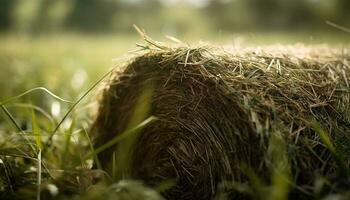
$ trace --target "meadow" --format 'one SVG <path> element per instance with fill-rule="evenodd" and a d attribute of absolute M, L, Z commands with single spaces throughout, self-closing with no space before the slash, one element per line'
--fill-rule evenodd
<path fill-rule="evenodd" d="M 96 103 L 96 94 L 103 78 L 112 67 L 116 67 L 139 50 L 135 43 L 143 43 L 142 39 L 137 34 L 109 35 L 92 35 L 64 34 L 33 36 L 8 34 L 0 35 L 0 102 L 2 110 L 0 117 L 0 181 L 0 199 L 42 199 L 55 197 L 64 198 L 71 195 L 83 193 L 89 188 L 89 194 L 78 197 L 71 197 L 78 199 L 99 199 L 101 194 L 105 195 L 109 200 L 114 198 L 108 194 L 110 190 L 124 186 L 116 185 L 107 188 L 102 184 L 111 183 L 107 175 L 99 169 L 91 170 L 92 161 L 94 157 L 91 139 L 88 134 L 91 123 L 92 111 Z M 200 40 L 218 45 L 256 46 L 274 44 L 295 44 L 295 43 L 332 45 L 337 46 L 346 45 L 350 43 L 349 35 L 345 33 L 299 33 L 245 33 L 208 35 Z M 135 192 L 132 198 L 137 199 L 150 194 L 149 199 L 162 199 L 158 194 L 136 182 L 129 182 L 125 184 L 144 192 L 139 193 Z M 194 45 L 199 41 L 198 36 L 185 36 L 179 39 Z M 92 184 L 101 179 L 109 180 L 93 187 Z M 156 40 L 166 40 L 164 36 L 154 35 Z M 160 191 L 167 187 L 166 185 L 155 189 Z M 129 193 L 124 198 L 130 199 Z M 13 195 L 10 191 L 17 191 Z"/>

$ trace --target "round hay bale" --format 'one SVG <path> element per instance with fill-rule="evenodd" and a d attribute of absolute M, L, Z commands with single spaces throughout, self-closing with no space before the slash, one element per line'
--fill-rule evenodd
<path fill-rule="evenodd" d="M 349 164 L 350 136 L 350 58 L 349 49 L 311 48 L 301 46 L 295 47 L 236 50 L 230 53 L 209 47 L 190 48 L 186 47 L 172 48 L 161 47 L 157 50 L 150 50 L 131 60 L 122 71 L 116 72 L 104 90 L 92 131 L 95 135 L 95 146 L 100 147 L 120 134 L 150 116 L 155 116 L 158 120 L 144 127 L 132 141 L 122 141 L 100 153 L 99 158 L 102 165 L 107 171 L 117 170 L 121 177 L 143 180 L 147 185 L 156 186 L 170 179 L 175 181 L 172 187 L 162 193 L 167 199 L 211 199 L 223 192 L 230 198 L 248 198 L 245 194 L 241 194 L 231 187 L 235 183 L 251 183 L 255 176 L 267 184 L 273 184 L 277 173 L 286 179 L 290 188 L 288 195 L 308 198 L 312 195 L 315 177 L 321 176 L 331 180 L 340 180 Z M 324 189 L 327 193 L 337 190 L 332 185 Z M 134 113 L 142 103 L 140 114 Z M 116 165 L 118 170 L 111 167 Z"/>

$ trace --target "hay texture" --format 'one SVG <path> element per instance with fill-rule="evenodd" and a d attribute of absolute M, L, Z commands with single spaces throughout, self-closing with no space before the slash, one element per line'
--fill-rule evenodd
<path fill-rule="evenodd" d="M 140 55 L 131 60 L 123 69 L 115 72 L 103 92 L 93 129 L 96 149 L 130 128 L 130 121 L 137 106 L 142 102 L 147 106 L 140 118 L 144 119 L 148 116 L 155 116 L 157 120 L 140 131 L 130 146 L 122 151 L 117 149 L 125 143 L 121 142 L 99 154 L 100 163 L 107 171 L 116 170 L 111 166 L 124 166 L 124 163 L 115 162 L 123 154 L 127 155 L 127 167 L 120 169 L 122 177 L 142 180 L 150 186 L 156 186 L 168 180 L 174 180 L 173 185 L 162 193 L 167 199 L 211 199 L 224 194 L 224 197 L 242 199 L 254 197 L 254 189 L 251 195 L 236 189 L 237 184 L 254 185 L 255 176 L 265 184 L 273 184 L 279 176 L 287 186 L 288 197 L 311 198 L 314 194 L 314 184 L 318 177 L 322 177 L 329 181 L 322 189 L 322 193 L 330 193 L 340 190 L 347 181 L 350 150 L 350 56 L 349 48 L 333 49 L 326 47 L 307 47 L 303 46 L 258 48 L 225 50 L 206 46 L 197 48 L 183 47 L 173 48 L 152 44 Z M 151 91 L 145 95 L 144 90 Z"/>

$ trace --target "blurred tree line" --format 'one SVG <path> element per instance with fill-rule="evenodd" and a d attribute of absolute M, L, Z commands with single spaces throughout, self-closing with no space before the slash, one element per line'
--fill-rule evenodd
<path fill-rule="evenodd" d="M 325 21 L 328 20 L 344 26 L 350 26 L 350 0 L 344 0 L 170 0 L 52 0 L 0 0 L 0 31 L 14 30 L 27 33 L 35 33 L 70 30 L 85 32 L 127 32 L 131 30 L 132 24 L 137 24 L 148 30 L 155 30 L 173 34 L 196 30 L 200 31 L 207 30 L 215 30 L 230 31 L 260 29 L 305 29 L 326 28 Z"/>
<path fill-rule="evenodd" d="M 209 6 L 206 7 L 207 12 L 210 12 L 212 16 L 217 16 L 212 20 L 218 27 L 232 29 L 236 28 L 251 29 L 272 29 L 276 28 L 281 29 L 293 29 L 297 28 L 302 29 L 324 28 L 327 20 L 346 26 L 350 25 L 350 0 L 244 0 L 222 1 L 211 0 Z M 227 26 L 227 24 L 232 24 L 232 26 Z"/>

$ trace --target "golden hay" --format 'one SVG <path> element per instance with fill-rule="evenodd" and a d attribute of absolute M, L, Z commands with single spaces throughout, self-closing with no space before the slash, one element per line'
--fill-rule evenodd
<path fill-rule="evenodd" d="M 340 190 L 348 181 L 348 171 L 350 151 L 350 48 L 334 49 L 327 47 L 307 47 L 303 46 L 244 49 L 233 49 L 230 53 L 209 46 L 194 48 L 185 47 L 171 48 L 154 44 L 146 47 L 147 51 L 133 59 L 123 70 L 115 73 L 104 90 L 96 119 L 93 126 L 96 147 L 101 146 L 135 124 L 150 116 L 155 116 L 158 120 L 140 131 L 134 141 L 123 141 L 99 154 L 102 165 L 108 171 L 117 170 L 120 178 L 124 177 L 142 180 L 150 186 L 156 186 L 167 180 L 175 180 L 174 186 L 162 193 L 167 199 L 210 199 L 223 194 L 230 198 L 249 198 L 250 194 L 241 193 L 233 186 L 237 183 L 253 185 L 256 174 L 265 184 L 274 184 L 274 177 L 282 177 L 289 187 L 289 197 L 311 198 L 314 193 L 313 188 L 316 177 L 324 177 L 332 183 L 323 188 L 322 193 L 329 193 Z M 135 110 L 139 110 L 139 104 L 143 105 L 141 114 L 135 118 Z M 113 162 L 118 169 L 112 169 Z"/>

